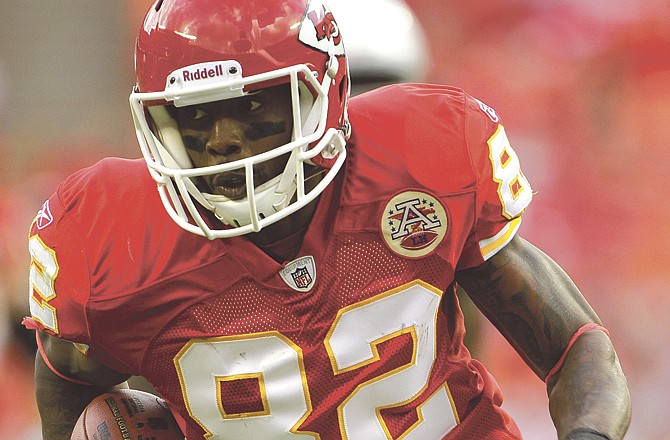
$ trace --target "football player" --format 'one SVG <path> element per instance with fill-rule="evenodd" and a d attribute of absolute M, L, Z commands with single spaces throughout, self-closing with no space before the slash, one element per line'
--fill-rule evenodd
<path fill-rule="evenodd" d="M 107 158 L 70 176 L 42 206 L 30 229 L 30 311 L 24 325 L 37 330 L 36 385 L 44 439 L 67 439 L 83 407 L 100 392 L 124 386 L 130 375 L 144 376 L 165 398 L 187 439 L 520 439 L 522 434 L 501 407 L 502 394 L 494 379 L 463 345 L 464 325 L 454 288 L 460 284 L 548 387 L 549 407 L 560 439 L 621 439 L 629 424 L 630 406 L 626 381 L 606 329 L 577 288 L 554 261 L 516 234 L 533 194 L 496 111 L 455 87 L 415 84 L 382 87 L 349 100 L 348 62 L 337 20 L 322 0 L 158 0 L 150 9 L 139 32 L 136 50 L 137 85 L 129 100 L 143 159 Z M 393 32 L 381 26 L 375 32 Z"/>

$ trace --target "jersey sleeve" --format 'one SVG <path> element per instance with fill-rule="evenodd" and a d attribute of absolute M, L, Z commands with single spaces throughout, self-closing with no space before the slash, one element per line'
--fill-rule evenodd
<path fill-rule="evenodd" d="M 465 134 L 472 167 L 476 180 L 475 211 L 475 223 L 461 255 L 457 269 L 459 270 L 477 266 L 492 257 L 512 239 L 520 227 L 522 214 L 531 202 L 533 191 L 522 171 L 519 159 L 510 143 L 501 120 L 493 109 L 475 98 L 467 96 L 465 103 Z"/>
<path fill-rule="evenodd" d="M 33 325 L 61 338 L 77 343 L 88 344 L 90 337 L 86 308 L 89 297 L 88 266 L 85 249 L 80 238 L 80 227 L 72 220 L 72 211 L 76 209 L 76 203 L 67 200 L 68 186 L 66 181 L 40 208 L 30 227 L 29 242 L 30 261 L 29 279 L 30 285 L 29 304 Z"/>

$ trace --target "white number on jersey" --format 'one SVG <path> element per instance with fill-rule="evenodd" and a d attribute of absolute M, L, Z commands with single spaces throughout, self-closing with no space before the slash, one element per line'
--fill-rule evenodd
<path fill-rule="evenodd" d="M 56 258 L 55 251 L 50 248 L 37 236 L 33 236 L 29 241 L 29 250 L 31 257 L 29 280 L 30 280 L 30 290 L 29 299 L 30 311 L 33 318 L 43 324 L 46 328 L 58 334 L 58 322 L 55 308 L 49 305 L 49 301 L 53 300 L 56 296 L 54 284 L 59 271 L 59 267 Z"/>
<path fill-rule="evenodd" d="M 502 125 L 498 125 L 498 129 L 491 137 L 488 141 L 490 152 L 490 158 L 493 169 L 493 179 L 498 185 L 498 193 L 502 208 L 502 213 L 506 218 L 510 219 L 518 217 L 528 205 L 532 197 L 532 191 L 529 183 L 521 171 L 520 162 L 516 153 L 511 146 Z"/>
<path fill-rule="evenodd" d="M 229 438 L 318 438 L 317 434 L 297 430 L 301 423 L 308 417 L 312 410 L 301 348 L 279 333 L 267 332 L 258 334 L 191 340 L 174 359 L 179 376 L 185 402 L 190 415 L 202 426 L 210 440 Z M 413 342 L 413 355 L 410 363 L 360 385 L 338 407 L 339 424 L 343 439 L 385 440 L 392 437 L 379 413 L 380 409 L 402 406 L 414 401 L 427 387 L 433 363 L 436 357 L 436 319 L 442 293 L 437 289 L 417 281 L 342 309 L 332 325 L 324 341 L 335 375 L 360 368 L 380 360 L 377 347 L 380 343 L 404 335 L 410 335 Z M 446 382 L 418 407 L 418 421 L 403 434 L 403 439 L 440 439 L 456 426 L 458 419 Z M 255 377 L 260 385 L 263 410 L 253 413 L 228 415 L 224 409 L 225 396 L 220 395 L 220 382 Z"/>

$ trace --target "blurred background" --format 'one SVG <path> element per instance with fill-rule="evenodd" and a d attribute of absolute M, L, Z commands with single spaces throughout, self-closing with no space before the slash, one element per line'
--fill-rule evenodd
<path fill-rule="evenodd" d="M 670 0 L 517 0 L 481 1 L 439 0 L 362 0 L 356 6 L 356 13 L 344 12 L 339 20 L 354 70 L 361 66 L 353 81 L 363 83 L 413 79 L 459 86 L 497 110 L 536 194 L 520 234 L 547 252 L 569 272 L 609 329 L 629 381 L 633 402 L 633 420 L 627 440 L 666 440 L 670 434 L 670 421 L 664 404 L 670 385 L 670 327 L 665 320 L 670 312 L 670 204 L 666 200 L 670 182 Z M 28 276 L 27 229 L 38 208 L 66 175 L 107 155 L 139 157 L 127 101 L 133 82 L 133 44 L 149 0 L 98 2 L 82 0 L 1 0 L 0 15 L 0 197 L 0 357 L 0 439 L 29 440 L 41 438 L 33 395 L 32 372 L 34 355 L 32 335 L 18 324 L 27 311 Z M 476 334 L 470 347 L 496 377 L 506 397 L 504 407 L 514 416 L 527 440 L 556 438 L 548 413 L 545 388 L 490 325 L 472 317 Z M 351 0 L 331 0 L 335 12 Z"/>

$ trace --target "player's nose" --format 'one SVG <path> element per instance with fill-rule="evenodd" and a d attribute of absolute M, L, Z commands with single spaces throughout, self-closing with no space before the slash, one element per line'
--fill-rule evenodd
<path fill-rule="evenodd" d="M 212 127 L 209 139 L 206 145 L 206 149 L 209 154 L 215 157 L 229 161 L 239 159 L 244 149 L 244 129 L 243 124 L 231 117 L 221 117 L 215 121 Z"/>

